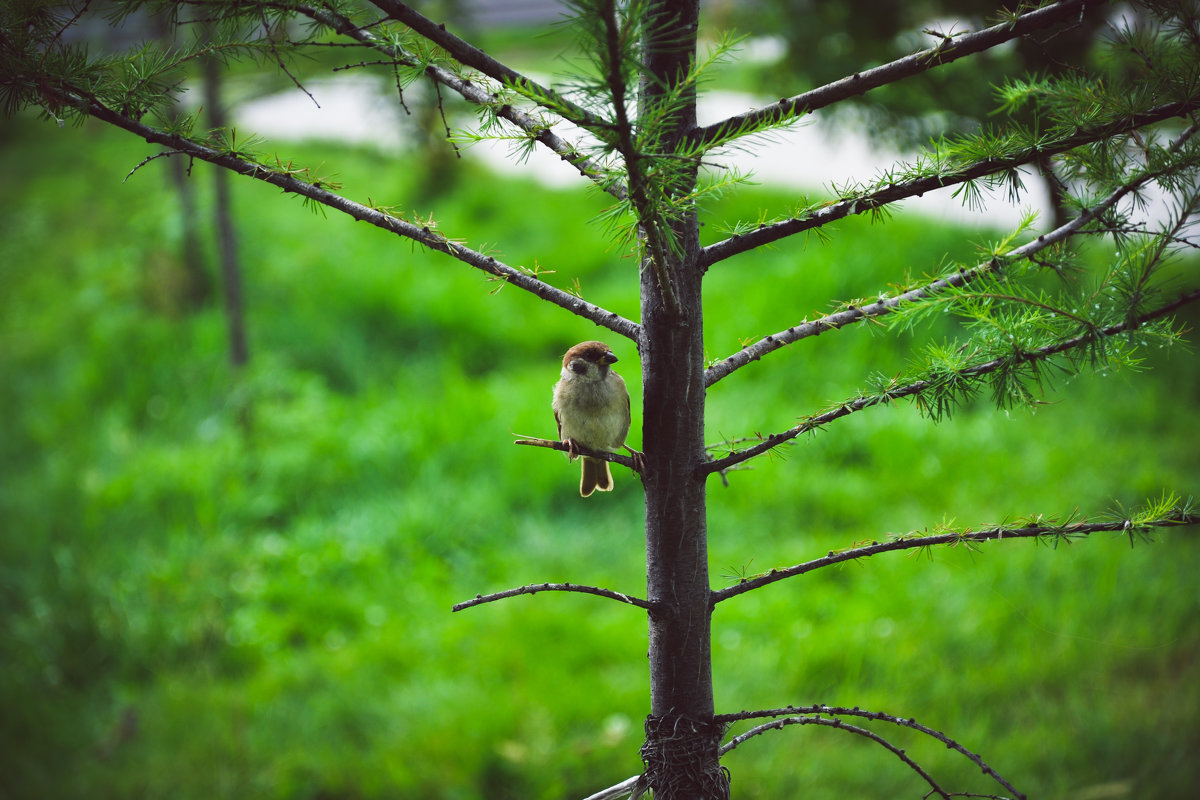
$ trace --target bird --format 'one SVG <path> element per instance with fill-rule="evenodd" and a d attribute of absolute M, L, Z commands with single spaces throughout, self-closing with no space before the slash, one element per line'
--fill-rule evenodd
<path fill-rule="evenodd" d="M 554 387 L 552 406 L 560 441 L 567 445 L 569 459 L 582 458 L 580 495 L 587 498 L 595 491 L 612 492 L 613 481 L 608 462 L 579 454 L 580 447 L 613 453 L 623 447 L 631 424 L 630 399 L 624 380 L 610 368 L 618 359 L 609 346 L 599 341 L 585 341 L 570 347 L 563 357 L 560 377 Z"/>

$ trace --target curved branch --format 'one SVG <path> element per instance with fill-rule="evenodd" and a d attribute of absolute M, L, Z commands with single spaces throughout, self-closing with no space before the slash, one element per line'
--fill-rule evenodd
<path fill-rule="evenodd" d="M 625 189 L 620 183 L 602 179 L 607 171 L 605 167 L 583 153 L 574 145 L 556 134 L 542 121 L 510 104 L 501 102 L 481 84 L 470 81 L 436 65 L 426 65 L 425 72 L 432 80 L 456 92 L 470 103 L 492 109 L 497 116 L 513 124 L 571 165 L 583 176 L 590 179 L 606 192 L 619 199 L 625 197 Z M 337 33 L 381 52 L 407 66 L 418 66 L 418 60 L 413 56 L 388 43 L 344 17 L 329 10 L 302 5 L 295 8 L 297 12 L 326 26 Z M 537 85 L 506 67 L 493 71 L 525 82 L 524 87 Z M 427 20 L 429 24 L 416 32 L 426 35 L 423 29 L 430 26 L 443 38 L 452 35 Z M 482 69 L 480 64 L 461 59 L 463 63 L 493 77 L 492 72 Z M 447 49 L 452 55 L 459 59 L 460 51 Z M 463 42 L 464 47 L 476 49 Z"/>
<path fill-rule="evenodd" d="M 641 472 L 640 466 L 636 458 L 607 451 L 596 450 L 577 444 L 574 449 L 577 454 L 587 456 L 594 459 L 620 464 L 637 473 Z M 562 441 L 536 438 L 521 438 L 514 440 L 513 444 L 517 445 L 541 447 L 570 453 L 568 445 Z"/>
<path fill-rule="evenodd" d="M 860 195 L 842 198 L 820 209 L 801 216 L 762 226 L 748 233 L 735 235 L 705 247 L 701 253 L 700 264 L 706 268 L 717 262 L 779 240 L 850 216 L 873 211 L 890 204 L 935 190 L 959 184 L 1026 165 L 1040 158 L 1059 154 L 1092 142 L 1127 133 L 1152 124 L 1187 115 L 1200 108 L 1200 94 L 1186 100 L 1161 105 L 1139 114 L 1092 128 L 1080 128 L 1072 135 L 1022 148 L 1013 156 L 985 158 L 958 168 L 898 183 L 890 183 L 883 187 Z"/>
<path fill-rule="evenodd" d="M 583 593 L 611 599 L 647 610 L 653 610 L 653 604 L 641 598 L 612 590 L 597 587 L 567 583 L 543 583 L 541 584 L 532 584 L 486 595 L 478 594 L 472 599 L 455 604 L 452 608 L 453 612 L 511 597 L 523 595 L 530 595 L 545 591 Z"/>
<path fill-rule="evenodd" d="M 1169 516 L 1154 520 L 1136 521 L 1129 519 L 1095 523 L 1076 522 L 1063 524 L 1029 525 L 1015 528 L 999 526 L 977 531 L 954 532 L 925 536 L 904 536 L 885 542 L 878 542 L 837 552 L 831 550 L 827 556 L 782 569 L 774 569 L 760 576 L 741 580 L 738 584 L 712 592 L 713 606 L 730 598 L 782 580 L 833 565 L 884 553 L 943 545 L 969 544 L 993 540 L 1024 538 L 1075 538 L 1098 532 L 1131 532 L 1138 529 L 1167 528 L 1200 524 L 1200 515 L 1188 510 L 1180 510 Z"/>
<path fill-rule="evenodd" d="M 1004 261 L 1027 258 L 1046 248 L 1065 240 L 1105 213 L 1126 196 L 1149 182 L 1164 175 L 1165 170 L 1144 172 L 1124 184 L 1101 201 L 1067 223 L 1009 252 L 995 256 L 987 262 L 949 275 L 893 297 L 882 297 L 876 302 L 863 306 L 847 308 L 816 320 L 804 322 L 763 338 L 727 358 L 713 364 L 705 371 L 705 387 L 711 386 L 737 369 L 791 343 L 865 319 L 888 314 L 903 303 L 921 300 L 948 288 L 961 287 L 973 280 L 998 269 Z M 1198 126 L 1192 124 L 1171 146 L 1176 149 L 1196 132 Z"/>
<path fill-rule="evenodd" d="M 721 142 L 738 131 L 754 130 L 814 111 L 868 91 L 1001 44 L 1058 23 L 1080 16 L 1090 7 L 1102 5 L 1106 0 L 1065 0 L 1022 15 L 1013 21 L 1001 23 L 976 32 L 944 40 L 936 46 L 789 98 L 784 98 L 774 105 L 746 112 L 696 130 L 688 139 L 694 146 L 706 146 Z"/>
<path fill-rule="evenodd" d="M 550 285 L 525 272 L 505 264 L 490 256 L 459 244 L 426 226 L 415 224 L 333 193 L 316 183 L 301 180 L 287 170 L 276 170 L 241 157 L 219 151 L 178 135 L 166 133 L 112 110 L 81 92 L 69 92 L 58 89 L 46 89 L 62 102 L 78 107 L 82 112 L 134 134 L 153 144 L 158 144 L 240 174 L 278 187 L 285 192 L 296 194 L 418 243 L 432 250 L 443 253 L 634 341 L 639 339 L 639 325 L 617 314 Z"/>
<path fill-rule="evenodd" d="M 818 716 L 805 716 L 801 717 L 786 717 L 756 726 L 731 740 L 720 748 L 721 757 L 731 751 L 748 739 L 771 730 L 780 730 L 789 725 L 815 725 L 835 728 L 859 735 L 869 739 L 889 750 L 928 783 L 932 790 L 946 800 L 950 800 L 951 795 L 944 790 L 924 769 L 907 755 L 904 750 L 894 745 L 881 736 L 867 729 L 846 723 L 838 719 L 829 719 Z"/>
<path fill-rule="evenodd" d="M 805 418 L 803 422 L 785 431 L 767 436 L 756 444 L 702 464 L 697 468 L 704 475 L 722 471 L 766 452 L 801 435 L 818 429 L 831 422 L 867 408 L 891 402 L 898 399 L 917 396 L 935 387 L 939 383 L 932 379 L 921 379 L 905 385 L 885 390 L 873 395 L 861 395 L 838 405 L 824 412 Z M 971 377 L 991 373 L 1002 367 L 1016 363 L 1037 362 L 1076 348 L 1084 346 L 1098 339 L 1137 329 L 1143 324 L 1165 316 L 1200 299 L 1200 288 L 1183 294 L 1173 302 L 1130 320 L 1110 326 L 1094 333 L 1081 335 L 1026 352 L 1016 353 L 962 369 L 956 374 L 960 377 Z"/>
<path fill-rule="evenodd" d="M 943 733 L 937 730 L 916 722 L 914 718 L 902 718 L 882 712 L 865 711 L 859 708 L 834 707 L 819 705 L 752 711 L 716 715 L 714 721 L 728 724 L 739 721 L 767 717 L 780 717 L 798 714 L 844 716 L 855 716 L 872 720 L 882 721 L 912 729 L 938 740 L 948 748 L 960 753 L 976 764 L 986 774 L 1015 796 L 1024 800 L 1025 795 L 1015 788 L 977 755 Z"/>

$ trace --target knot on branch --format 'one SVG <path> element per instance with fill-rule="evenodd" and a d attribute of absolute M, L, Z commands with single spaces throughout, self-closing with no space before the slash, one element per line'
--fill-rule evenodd
<path fill-rule="evenodd" d="M 645 724 L 645 740 L 640 751 L 645 767 L 642 784 L 653 789 L 656 797 L 672 798 L 682 797 L 729 798 L 730 772 L 719 763 L 720 744 L 726 730 L 727 725 L 711 720 L 698 720 L 678 715 L 648 715 Z"/>

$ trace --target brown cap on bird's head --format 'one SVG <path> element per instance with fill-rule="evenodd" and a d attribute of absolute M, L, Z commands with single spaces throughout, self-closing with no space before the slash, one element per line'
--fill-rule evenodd
<path fill-rule="evenodd" d="M 569 367 L 572 360 L 579 358 L 595 363 L 605 365 L 610 365 L 618 360 L 608 345 L 598 341 L 585 341 L 570 348 L 563 357 L 563 367 Z"/>

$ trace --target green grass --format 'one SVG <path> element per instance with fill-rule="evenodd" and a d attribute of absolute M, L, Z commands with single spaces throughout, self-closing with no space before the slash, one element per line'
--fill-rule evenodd
<path fill-rule="evenodd" d="M 453 262 L 334 216 L 314 215 L 269 187 L 234 181 L 253 361 L 241 375 L 229 371 L 219 307 L 183 314 L 172 299 L 182 233 L 160 161 L 121 181 L 151 148 L 103 128 L 64 129 L 22 120 L 1 128 L 0 164 L 10 186 L 0 203 L 0 411 L 3 415 L 0 561 L 0 797 L 580 798 L 636 772 L 647 697 L 645 621 L 635 610 L 592 597 L 539 594 L 451 614 L 450 605 L 479 593 L 540 581 L 573 581 L 644 593 L 640 490 L 624 471 L 612 496 L 580 500 L 575 469 L 558 454 L 510 445 L 513 434 L 552 435 L 549 394 L 565 346 L 604 332 Z M 1056 550 L 1016 541 L 923 557 L 895 554 L 789 581 L 724 603 L 714 617 L 714 665 L 719 711 L 819 702 L 885 710 L 945 730 L 1033 796 L 1189 797 L 1197 778 L 1200 695 L 1200 549 L 1191 530 L 1176 530 L 1131 549 L 1124 537 L 1102 536 Z M 1191 352 L 1152 353 L 1145 374 L 1082 378 L 1057 386 L 1037 412 L 996 413 L 982 404 L 934 426 L 905 404 L 853 415 L 710 490 L 711 563 L 714 585 L 869 539 L 947 521 L 973 526 L 1027 513 L 1094 513 L 1168 490 L 1194 492 L 1200 468 L 1194 433 L 1200 374 Z M 434 207 L 443 232 L 492 245 L 506 262 L 557 270 L 551 280 L 636 319 L 636 265 L 617 255 L 590 221 L 605 204 L 596 194 L 553 192 L 471 171 L 427 203 L 418 171 L 365 151 L 306 146 L 281 155 L 334 166 L 351 197 L 422 211 Z M 715 358 L 816 311 L 972 253 L 982 235 L 904 216 L 886 225 L 844 222 L 831 243 L 786 244 L 713 267 L 707 286 L 708 351 Z M 914 341 L 857 327 L 795 345 L 726 379 L 709 393 L 710 438 L 784 429 L 800 416 L 852 395 L 872 372 L 900 370 Z M 921 796 L 924 785 L 883 749 L 835 730 L 795 728 L 752 739 L 728 757 L 737 797 Z M 954 788 L 995 791 L 962 757 L 898 732 L 895 737 Z M 789 198 L 754 189 L 721 202 L 720 212 L 750 218 L 788 206 Z M 640 386 L 635 348 L 610 336 L 633 390 Z M 209 169 L 197 164 L 192 175 L 207 210 Z"/>

